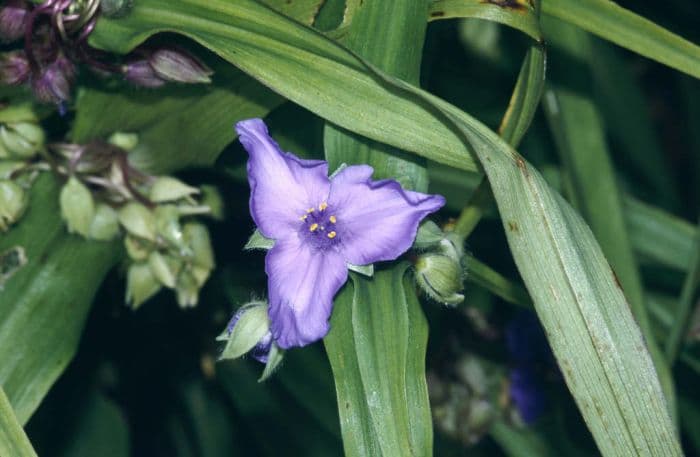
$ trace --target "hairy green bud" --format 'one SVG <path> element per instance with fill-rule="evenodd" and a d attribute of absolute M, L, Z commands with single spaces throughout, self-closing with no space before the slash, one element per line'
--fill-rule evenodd
<path fill-rule="evenodd" d="M 91 191 L 77 178 L 72 176 L 62 188 L 59 199 L 62 217 L 66 223 L 70 233 L 77 233 L 85 237 L 89 237 L 91 225 L 95 216 L 95 204 Z"/>

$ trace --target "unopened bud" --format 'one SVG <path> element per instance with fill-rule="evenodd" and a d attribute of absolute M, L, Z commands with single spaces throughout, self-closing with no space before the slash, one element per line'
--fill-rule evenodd
<path fill-rule="evenodd" d="M 19 185 L 12 181 L 6 180 L 0 180 L 0 230 L 4 231 L 8 229 L 10 225 L 17 221 L 21 217 L 25 210 L 28 202 L 26 192 Z"/>
<path fill-rule="evenodd" d="M 193 222 L 185 224 L 183 231 L 184 241 L 191 250 L 193 263 L 197 266 L 205 269 L 212 270 L 215 266 L 214 256 L 208 229 L 205 225 Z"/>
<path fill-rule="evenodd" d="M 118 212 L 120 222 L 130 234 L 152 241 L 156 241 L 156 220 L 153 212 L 142 204 L 134 202 L 129 202 L 123 207 Z"/>
<path fill-rule="evenodd" d="M 101 11 L 104 16 L 111 18 L 120 18 L 126 16 L 130 11 L 133 6 L 133 0 L 101 0 L 99 5 Z"/>
<path fill-rule="evenodd" d="M 77 233 L 85 237 L 89 236 L 91 225 L 95 216 L 95 203 L 91 192 L 80 180 L 72 176 L 64 186 L 61 191 L 59 199 L 62 217 L 66 223 L 70 233 Z"/>
<path fill-rule="evenodd" d="M 177 300 L 180 307 L 184 308 L 196 306 L 198 302 L 199 290 L 200 288 L 194 276 L 188 271 L 183 271 L 178 275 L 176 289 Z"/>
<path fill-rule="evenodd" d="M 143 58 L 138 60 L 133 60 L 122 67 L 122 73 L 127 81 L 137 86 L 151 88 L 156 88 L 164 85 L 167 82 L 157 74 L 149 62 Z"/>
<path fill-rule="evenodd" d="M 18 40 L 24 36 L 25 30 L 28 25 L 29 12 L 29 8 L 26 2 L 21 0 L 8 0 L 0 9 L 0 41 L 6 42 L 10 42 Z"/>
<path fill-rule="evenodd" d="M 126 249 L 128 255 L 132 260 L 139 261 L 145 261 L 148 257 L 151 251 L 152 251 L 152 247 L 149 242 L 137 237 L 127 235 L 124 239 L 124 245 Z"/>
<path fill-rule="evenodd" d="M 59 55 L 55 60 L 40 71 L 32 80 L 32 88 L 35 98 L 41 102 L 50 103 L 60 103 L 70 99 L 72 82 L 75 76 L 75 67 L 73 63 L 63 55 Z"/>
<path fill-rule="evenodd" d="M 22 159 L 31 158 L 43 148 L 44 142 L 44 131 L 40 126 L 32 122 L 18 122 L 0 126 L 0 142 L 2 142 L 0 149 L 6 152 L 9 158 Z"/>
<path fill-rule="evenodd" d="M 270 321 L 268 315 L 268 305 L 264 302 L 253 302 L 243 306 L 237 311 L 229 322 L 225 331 L 218 339 L 228 341 L 219 359 L 235 359 L 249 352 L 255 358 L 263 363 L 267 362 L 272 343 L 272 336 L 270 332 Z"/>
<path fill-rule="evenodd" d="M 0 58 L 0 83 L 7 85 L 19 85 L 25 83 L 29 78 L 31 72 L 30 65 L 25 53 L 22 51 L 14 51 L 3 54 Z"/>
<path fill-rule="evenodd" d="M 156 74 L 164 80 L 185 83 L 211 83 L 210 77 L 213 73 L 210 69 L 196 58 L 183 50 L 168 48 L 163 48 L 157 50 L 150 55 L 149 62 Z"/>
<path fill-rule="evenodd" d="M 456 305 L 464 301 L 462 277 L 462 269 L 459 263 L 450 257 L 445 255 L 428 253 L 420 256 L 415 265 L 416 274 L 415 275 L 418 285 L 433 299 L 439 302 L 449 305 Z"/>
<path fill-rule="evenodd" d="M 169 288 L 176 288 L 176 281 L 177 269 L 175 263 L 169 259 L 169 257 L 164 255 L 157 251 L 150 252 L 148 259 L 148 263 L 154 276 L 165 286 Z"/>
<path fill-rule="evenodd" d="M 225 207 L 221 193 L 215 186 L 209 185 L 201 185 L 201 191 L 202 195 L 201 200 L 201 204 L 209 208 L 210 210 L 210 216 L 214 219 L 219 220 L 223 220 Z"/>
<path fill-rule="evenodd" d="M 133 308 L 137 308 L 161 289 L 161 285 L 151 270 L 147 263 L 135 263 L 128 268 L 127 280 L 126 303 Z"/>
<path fill-rule="evenodd" d="M 139 140 L 139 136 L 135 133 L 119 132 L 114 132 L 107 140 L 107 142 L 124 150 L 128 152 L 135 148 L 138 144 Z"/>
<path fill-rule="evenodd" d="M 182 227 L 179 221 L 180 214 L 176 206 L 172 205 L 160 205 L 154 210 L 155 216 L 155 226 L 158 235 L 180 250 L 185 250 L 185 244 L 183 238 L 183 234 Z"/>
<path fill-rule="evenodd" d="M 26 163 L 22 161 L 18 161 L 0 160 L 0 180 L 9 180 L 15 172 L 25 167 L 26 167 Z M 0 159 L 3 159 L 7 156 L 3 156 L 2 146 L 0 144 Z"/>
<path fill-rule="evenodd" d="M 169 202 L 179 200 L 186 197 L 198 194 L 199 193 L 199 189 L 188 185 L 177 179 L 169 176 L 159 176 L 154 182 L 150 190 L 150 200 L 156 203 Z"/>
<path fill-rule="evenodd" d="M 106 241 L 111 240 L 119 234 L 119 222 L 117 212 L 111 207 L 103 203 L 99 203 L 96 207 L 95 215 L 89 229 L 89 238 L 92 239 Z"/>

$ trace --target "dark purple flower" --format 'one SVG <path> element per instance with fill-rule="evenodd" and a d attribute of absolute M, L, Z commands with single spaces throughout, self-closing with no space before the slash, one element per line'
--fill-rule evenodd
<path fill-rule="evenodd" d="M 26 2 L 19 0 L 8 0 L 0 9 L 0 41 L 7 42 L 18 40 L 24 36 L 25 30 L 28 24 L 28 20 L 30 12 Z"/>
<path fill-rule="evenodd" d="M 25 54 L 23 51 L 14 51 L 2 55 L 0 58 L 0 83 L 8 85 L 17 85 L 22 84 L 28 80 L 31 72 L 30 66 Z"/>
<path fill-rule="evenodd" d="M 167 82 L 155 73 L 155 71 L 148 61 L 144 59 L 139 60 L 135 60 L 126 64 L 123 69 L 124 78 L 131 83 L 138 86 L 152 88 L 160 87 Z"/>
<path fill-rule="evenodd" d="M 394 180 L 371 181 L 373 169 L 366 165 L 347 166 L 329 179 L 327 162 L 318 160 L 304 160 L 282 151 L 270 136 L 262 119 L 251 119 L 237 123 L 236 128 L 241 142 L 249 154 L 247 169 L 251 188 L 250 207 L 251 215 L 263 235 L 276 241 L 266 257 L 272 336 L 282 348 L 305 345 L 324 337 L 330 328 L 328 322 L 334 296 L 347 279 L 347 264 L 363 265 L 396 259 L 412 245 L 420 219 L 444 206 L 444 197 L 405 190 Z"/>

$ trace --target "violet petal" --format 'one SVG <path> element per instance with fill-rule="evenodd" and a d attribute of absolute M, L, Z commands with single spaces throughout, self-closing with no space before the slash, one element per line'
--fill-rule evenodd
<path fill-rule="evenodd" d="M 342 235 L 341 250 L 347 262 L 358 265 L 364 265 L 375 262 L 395 259 L 409 249 L 415 238 L 419 222 L 427 215 L 441 208 L 446 203 L 442 196 L 425 194 L 402 189 L 399 183 L 393 180 L 371 181 L 372 168 L 366 165 L 356 165 L 344 168 L 332 179 L 328 205 L 334 209 L 337 220 L 338 233 Z"/>
<path fill-rule="evenodd" d="M 270 137 L 266 126 L 261 119 L 250 119 L 236 123 L 236 130 L 244 147 L 250 155 L 247 166 L 249 183 L 251 188 L 250 207 L 251 214 L 261 233 L 268 238 L 278 239 L 295 234 L 298 230 L 299 218 L 304 215 L 307 209 L 317 206 L 327 199 L 330 183 L 327 174 L 328 169 L 325 161 L 299 159 L 292 154 L 283 152 L 275 141 Z"/>
<path fill-rule="evenodd" d="M 329 329 L 328 321 L 332 307 L 332 301 L 334 296 L 347 279 L 347 270 L 344 259 L 336 251 L 318 251 L 301 242 L 299 237 L 294 236 L 278 241 L 266 256 L 266 271 L 269 279 L 268 284 L 269 293 L 271 329 L 272 336 L 281 348 L 306 345 L 324 337 Z"/>

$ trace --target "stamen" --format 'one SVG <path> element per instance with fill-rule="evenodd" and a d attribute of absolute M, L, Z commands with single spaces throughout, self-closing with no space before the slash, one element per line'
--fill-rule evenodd
<path fill-rule="evenodd" d="M 308 213 L 313 213 L 315 210 L 315 208 L 310 208 L 305 211 Z"/>
<path fill-rule="evenodd" d="M 308 215 L 304 215 L 300 217 L 301 222 L 302 221 L 305 221 L 307 219 Z"/>
<path fill-rule="evenodd" d="M 319 210 L 322 211 L 324 211 L 328 206 L 327 202 L 322 202 L 319 206 Z"/>
<path fill-rule="evenodd" d="M 319 224 L 317 223 L 312 224 L 309 228 L 309 230 L 313 232 L 314 231 L 318 228 Z"/>
<path fill-rule="evenodd" d="M 337 235 L 335 231 L 332 231 L 327 234 L 328 238 L 332 239 L 336 237 L 336 235 Z"/>
<path fill-rule="evenodd" d="M 335 224 L 337 221 L 337 219 L 335 215 L 332 215 L 329 217 L 329 221 L 333 224 Z"/>

